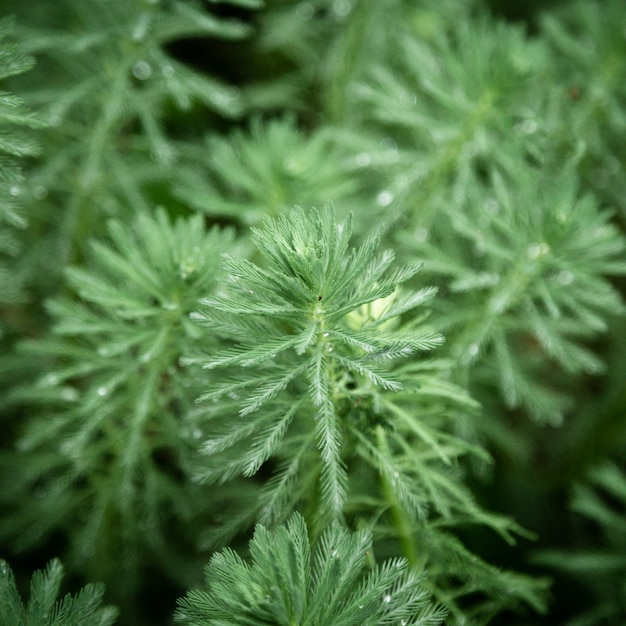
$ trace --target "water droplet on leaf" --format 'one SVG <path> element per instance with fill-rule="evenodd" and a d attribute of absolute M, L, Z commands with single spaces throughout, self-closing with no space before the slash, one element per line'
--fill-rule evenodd
<path fill-rule="evenodd" d="M 133 75 L 139 80 L 143 81 L 148 79 L 152 74 L 152 69 L 149 63 L 143 60 L 140 60 L 133 66 L 132 71 Z"/>
<path fill-rule="evenodd" d="M 382 190 L 377 196 L 376 201 L 379 206 L 384 207 L 389 206 L 393 202 L 394 198 L 394 194 L 389 190 Z"/>
<path fill-rule="evenodd" d="M 313 17 L 315 10 L 314 5 L 310 2 L 300 2 L 297 7 L 297 12 L 301 18 L 307 20 Z"/>
<path fill-rule="evenodd" d="M 423 243 L 427 241 L 429 236 L 429 229 L 427 228 L 417 228 L 414 233 L 415 240 L 419 243 Z"/>
<path fill-rule="evenodd" d="M 369 165 L 371 161 L 371 157 L 368 153 L 362 152 L 364 153 L 360 153 L 355 157 L 356 163 L 359 167 L 365 167 Z"/>
<path fill-rule="evenodd" d="M 46 187 L 40 185 L 40 186 L 35 187 L 33 191 L 33 195 L 37 200 L 41 200 L 45 199 L 48 195 L 48 191 Z"/>
<path fill-rule="evenodd" d="M 339 17 L 344 17 L 349 14 L 352 8 L 351 2 L 348 0 L 334 0 L 332 7 L 333 12 Z"/>
<path fill-rule="evenodd" d="M 73 402 L 78 400 L 79 395 L 76 389 L 72 387 L 64 387 L 61 391 L 60 395 L 62 400 L 69 402 Z"/>

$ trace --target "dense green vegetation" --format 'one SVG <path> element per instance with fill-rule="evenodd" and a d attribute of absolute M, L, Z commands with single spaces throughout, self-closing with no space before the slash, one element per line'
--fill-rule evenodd
<path fill-rule="evenodd" d="M 0 19 L 0 626 L 92 624 L 164 625 L 563 624 L 618 626 L 626 621 L 626 418 L 624 280 L 626 269 L 626 6 L 621 0 L 514 3 L 476 0 L 229 0 L 67 0 L 33 3 L 6 0 Z"/>

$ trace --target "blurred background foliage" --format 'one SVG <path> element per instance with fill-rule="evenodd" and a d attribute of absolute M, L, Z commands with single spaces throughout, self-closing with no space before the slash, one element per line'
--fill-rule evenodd
<path fill-rule="evenodd" d="M 180 415 L 192 412 L 204 385 L 179 360 L 186 351 L 214 349 L 187 320 L 195 302 L 211 294 L 220 251 L 236 249 L 253 257 L 248 229 L 295 206 L 320 206 L 331 199 L 342 217 L 353 211 L 356 240 L 384 224 L 384 242 L 402 262 L 423 262 L 420 279 L 439 288 L 431 319 L 448 339 L 441 353 L 454 364 L 447 375 L 483 405 L 479 417 L 462 420 L 455 435 L 487 447 L 495 463 L 470 462 L 467 481 L 481 506 L 510 516 L 537 536 L 511 549 L 479 530 L 462 538 L 487 563 L 553 579 L 548 614 L 521 617 L 515 624 L 623 624 L 626 620 L 624 533 L 626 526 L 626 320 L 624 316 L 626 192 L 626 5 L 623 1 L 399 0 L 230 0 L 59 0 L 53 3 L 4 0 L 0 33 L 0 392 L 2 401 L 0 548 L 20 582 L 61 554 L 71 581 L 106 581 L 115 604 L 134 585 L 133 597 L 123 609 L 136 625 L 166 623 L 175 599 L 199 578 L 219 529 L 221 543 L 248 539 L 216 527 L 256 496 L 249 481 L 236 492 L 192 484 L 188 454 L 199 434 L 174 426 Z M 115 412 L 131 415 L 128 421 L 114 421 L 92 456 L 80 456 L 87 420 Z M 124 458 L 119 443 L 135 436 L 143 439 L 140 455 Z M 145 395 L 128 392 L 133 380 L 145 383 Z M 513 623 L 505 613 L 491 623 Z M 145 536 L 147 526 L 164 534 Z M 104 400 L 115 389 L 115 405 Z"/>

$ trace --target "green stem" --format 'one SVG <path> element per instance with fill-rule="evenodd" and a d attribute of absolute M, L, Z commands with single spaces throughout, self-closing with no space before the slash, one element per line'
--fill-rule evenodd
<path fill-rule="evenodd" d="M 383 475 L 381 478 L 381 486 L 384 497 L 389 507 L 395 529 L 395 534 L 399 541 L 401 547 L 402 553 L 409 563 L 412 568 L 419 568 L 424 565 L 418 554 L 418 547 L 415 539 L 411 522 L 404 507 L 400 504 L 390 481 Z M 382 454 L 386 454 L 389 448 L 387 439 L 387 435 L 383 427 L 379 425 L 376 429 L 377 442 Z"/>

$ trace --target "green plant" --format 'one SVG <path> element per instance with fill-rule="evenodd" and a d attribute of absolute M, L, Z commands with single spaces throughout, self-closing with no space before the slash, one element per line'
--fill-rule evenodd
<path fill-rule="evenodd" d="M 441 623 L 446 613 L 432 604 L 422 576 L 410 569 L 406 560 L 394 559 L 376 567 L 366 566 L 371 559 L 371 537 L 364 531 L 351 534 L 336 522 L 325 530 L 315 549 L 310 548 L 305 521 L 296 512 L 284 526 L 271 531 L 258 525 L 250 544 L 250 565 L 235 552 L 227 549 L 214 555 L 205 570 L 205 587 L 190 592 L 180 601 L 176 616 L 176 622 L 198 626 L 220 625 L 293 624 L 324 626 L 395 624 L 432 625 Z"/>
<path fill-rule="evenodd" d="M 24 284 L 27 278 L 21 274 L 11 276 L 12 268 L 11 262 L 16 258 L 21 250 L 20 239 L 13 234 L 12 229 L 24 229 L 27 223 L 24 209 L 19 202 L 24 179 L 19 163 L 19 157 L 32 156 L 38 154 L 38 146 L 23 128 L 38 128 L 43 126 L 43 121 L 37 116 L 26 108 L 22 99 L 6 91 L 0 91 L 0 225 L 3 229 L 0 239 L 0 282 L 2 286 L 0 297 L 3 304 L 13 305 L 25 299 Z M 15 44 L 2 42 L 13 29 L 13 20 L 5 17 L 0 20 L 0 77 L 0 81 L 27 71 L 34 65 L 34 59 L 22 53 Z M 4 331 L 0 325 L 0 334 Z"/>
<path fill-rule="evenodd" d="M 380 520 L 375 536 L 396 535 L 404 555 L 413 566 L 428 564 L 438 589 L 434 592 L 459 616 L 456 595 L 489 591 L 496 605 L 499 592 L 517 595 L 540 608 L 540 584 L 494 572 L 470 554 L 443 529 L 470 523 L 489 525 L 510 542 L 517 527 L 508 519 L 483 512 L 463 485 L 457 470 L 459 459 L 468 453 L 486 458 L 486 453 L 453 435 L 455 422 L 477 407 L 460 389 L 445 380 L 450 363 L 416 356 L 441 344 L 443 338 L 425 323 L 425 315 L 416 312 L 436 294 L 433 288 L 410 289 L 402 287 L 419 269 L 418 265 L 393 268 L 394 254 L 390 251 L 377 252 L 379 236 L 368 237 L 359 247 L 350 249 L 351 219 L 337 221 L 333 207 L 316 210 L 295 209 L 286 216 L 265 220 L 263 229 L 253 229 L 253 240 L 265 263 L 261 266 L 231 255 L 224 256 L 223 267 L 229 279 L 221 295 L 203 300 L 204 308 L 193 317 L 217 333 L 230 347 L 202 360 L 205 368 L 224 370 L 219 382 L 200 398 L 210 404 L 206 414 L 211 421 L 200 421 L 206 440 L 200 449 L 204 454 L 196 474 L 203 482 L 223 482 L 237 475 L 253 476 L 263 467 L 272 472 L 259 500 L 258 519 L 265 523 L 282 522 L 293 509 L 303 510 L 316 537 L 331 520 Z M 468 587 L 449 594 L 445 590 L 453 578 L 467 581 Z M 494 610 L 487 600 L 478 612 Z"/>
<path fill-rule="evenodd" d="M 74 596 L 67 594 L 62 599 L 57 600 L 64 572 L 59 560 L 52 560 L 43 571 L 34 572 L 30 585 L 30 595 L 27 606 L 23 604 L 15 584 L 13 574 L 6 562 L 0 559 L 0 625 L 5 626 L 83 626 L 87 624 L 91 626 L 108 626 L 116 622 L 117 609 L 101 606 L 104 593 L 103 585 L 89 584 Z"/>
<path fill-rule="evenodd" d="M 622 622 L 626 615 L 626 587 L 624 583 L 626 571 L 626 477 L 621 469 L 612 462 L 592 469 L 585 480 L 574 487 L 571 500 L 571 509 L 589 522 L 600 533 L 601 541 L 585 547 L 565 552 L 561 550 L 546 551 L 538 555 L 537 561 L 566 573 L 590 592 L 587 604 L 576 617 L 567 622 L 573 626 L 588 626 L 604 624 L 616 624 Z"/>
<path fill-rule="evenodd" d="M 353 587 L 336 589 L 344 598 L 371 583 L 371 597 L 383 598 L 388 563 L 402 563 L 402 580 L 425 598 L 424 617 L 434 604 L 446 610 L 446 624 L 566 623 L 578 617 L 566 594 L 585 586 L 554 568 L 551 604 L 541 569 L 529 552 L 557 550 L 577 564 L 577 546 L 592 546 L 597 520 L 609 531 L 602 563 L 618 563 L 619 490 L 618 470 L 593 474 L 596 488 L 579 490 L 576 503 L 593 521 L 579 522 L 563 503 L 573 486 L 624 449 L 624 279 L 626 255 L 624 232 L 624 2 L 525 3 L 508 22 L 496 0 L 299 0 L 151 0 L 33 3 L 5 0 L 14 18 L 0 18 L 0 423 L 0 555 L 10 558 L 19 589 L 35 563 L 62 558 L 71 585 L 103 584 L 124 625 L 169 624 L 178 597 L 197 621 L 237 619 L 266 575 L 287 576 L 285 557 L 259 547 L 277 545 L 323 561 L 329 535 L 346 545 L 367 536 L 370 556 L 354 555 Z M 305 574 L 279 585 L 283 598 L 313 598 L 327 609 L 347 606 Z M 621 607 L 592 589 L 592 615 L 619 622 Z M 232 565 L 241 575 L 228 598 L 233 618 L 213 616 Z M 620 564 L 601 581 L 617 600 L 622 585 Z M 247 564 L 248 550 L 264 555 L 263 565 Z M 257 604 L 249 619 L 270 619 Z M 371 623 L 388 620 L 372 605 Z M 347 624 L 362 617 L 339 608 Z M 420 620 L 420 610 L 391 620 Z M 321 621 L 317 610 L 295 615 Z M 209 578 L 202 587 L 202 566 L 208 562 Z"/>
<path fill-rule="evenodd" d="M 41 543 L 50 534 L 62 528 L 69 536 L 66 563 L 106 583 L 117 596 L 128 597 L 141 578 L 140 572 L 148 556 L 172 577 L 184 580 L 194 559 L 194 524 L 212 509 L 210 493 L 188 480 L 194 445 L 200 434 L 184 422 L 200 389 L 179 359 L 202 336 L 200 331 L 188 318 L 198 299 L 212 291 L 221 250 L 232 249 L 233 232 L 214 228 L 207 233 L 199 216 L 171 221 L 161 209 L 153 215 L 139 213 L 130 228 L 115 220 L 109 223 L 109 240 L 93 242 L 86 266 L 67 268 L 68 293 L 47 303 L 47 309 L 53 321 L 53 333 L 45 339 L 21 344 L 20 351 L 28 359 L 47 362 L 46 373 L 30 382 L 15 386 L 5 400 L 17 406 L 46 406 L 45 424 L 35 419 L 21 431 L 15 453 L 1 457 L 2 502 L 7 505 L 1 531 L 19 551 Z M 167 538 L 174 531 L 178 537 L 175 549 Z M 19 501 L 24 505 L 16 508 L 9 504 Z"/>
<path fill-rule="evenodd" d="M 25 52 L 38 56 L 39 64 L 25 77 L 22 89 L 28 91 L 30 103 L 48 123 L 48 130 L 39 134 L 43 149 L 49 156 L 20 192 L 36 210 L 31 211 L 30 254 L 25 260 L 46 269 L 47 281 L 42 281 L 38 272 L 33 276 L 34 288 L 47 295 L 64 266 L 84 254 L 84 243 L 101 229 L 106 218 L 124 214 L 129 206 L 146 210 L 165 192 L 161 182 L 179 158 L 175 138 L 165 128 L 172 106 L 191 115 L 200 106 L 219 116 L 238 117 L 245 107 L 238 90 L 206 72 L 200 72 L 175 57 L 170 50 L 178 41 L 195 37 L 241 39 L 249 31 L 242 21 L 220 18 L 202 10 L 198 3 L 186 1 L 132 0 L 112 9 L 109 2 L 98 0 L 88 3 L 69 1 L 53 7 L 42 3 L 35 15 L 26 10 L 27 17 L 20 22 L 22 8 L 17 2 L 12 9 L 17 13 L 20 39 Z M 254 0 L 233 0 L 231 4 L 254 7 Z M 59 220 L 57 206 L 65 207 Z"/>

